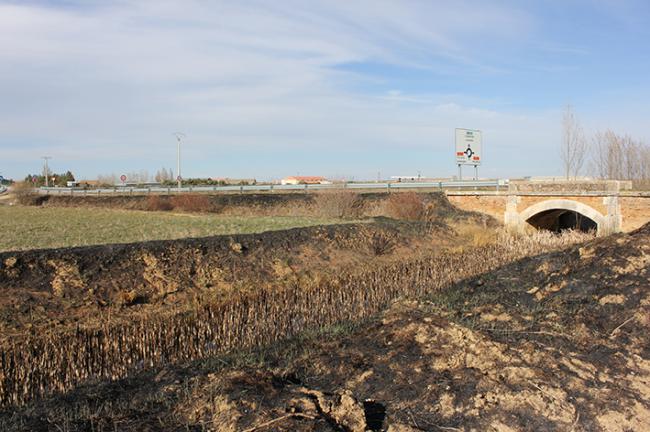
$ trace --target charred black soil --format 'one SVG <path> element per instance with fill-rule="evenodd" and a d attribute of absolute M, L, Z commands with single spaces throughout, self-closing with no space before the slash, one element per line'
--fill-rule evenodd
<path fill-rule="evenodd" d="M 650 428 L 650 285 L 650 224 L 634 232 L 599 239 L 561 251 L 523 258 L 490 271 L 481 272 L 416 300 L 397 300 L 387 311 L 355 324 L 337 324 L 266 347 L 153 370 L 112 383 L 89 384 L 61 396 L 3 414 L 0 423 L 8 430 L 93 430 L 338 431 L 388 430 L 393 431 L 482 430 L 510 431 L 515 430 L 638 431 Z"/>

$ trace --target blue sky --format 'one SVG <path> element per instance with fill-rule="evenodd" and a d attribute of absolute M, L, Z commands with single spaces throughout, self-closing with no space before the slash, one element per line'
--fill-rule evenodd
<path fill-rule="evenodd" d="M 571 103 L 588 134 L 609 128 L 649 142 L 650 58 L 650 2 L 640 0 L 486 1 L 208 1 L 0 1 L 0 175 L 19 178 L 42 169 L 40 157 L 49 154 L 54 171 L 72 170 L 80 178 L 145 170 L 153 174 L 160 167 L 175 167 L 176 148 L 172 131 L 182 131 L 188 136 L 183 145 L 183 175 L 187 176 L 278 178 L 295 173 L 357 179 L 409 174 L 444 176 L 455 174 L 453 140 L 455 127 L 482 129 L 484 133 L 483 176 L 561 175 L 559 155 L 562 108 Z"/>

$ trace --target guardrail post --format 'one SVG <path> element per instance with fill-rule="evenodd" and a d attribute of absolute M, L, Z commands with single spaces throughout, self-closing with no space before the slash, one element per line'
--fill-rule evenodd
<path fill-rule="evenodd" d="M 307 192 L 308 184 L 305 184 L 304 191 L 305 189 L 305 194 Z"/>
<path fill-rule="evenodd" d="M 274 186 L 272 183 L 270 186 L 270 191 L 273 192 L 274 190 Z"/>
<path fill-rule="evenodd" d="M 243 194 L 243 185 L 241 185 L 240 188 L 240 194 Z"/>

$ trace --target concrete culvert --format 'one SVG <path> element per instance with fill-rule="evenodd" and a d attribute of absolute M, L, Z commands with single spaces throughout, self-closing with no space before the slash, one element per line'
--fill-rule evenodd
<path fill-rule="evenodd" d="M 529 218 L 526 222 L 537 229 L 549 230 L 555 232 L 559 232 L 570 229 L 586 232 L 595 232 L 599 229 L 596 221 L 578 212 L 565 209 L 551 209 L 536 214 Z"/>

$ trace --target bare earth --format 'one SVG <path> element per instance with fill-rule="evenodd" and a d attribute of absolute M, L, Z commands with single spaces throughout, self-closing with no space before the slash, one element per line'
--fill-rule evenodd
<path fill-rule="evenodd" d="M 17 430 L 102 430 L 159 431 L 168 430 L 255 431 L 559 431 L 637 431 L 650 430 L 650 223 L 634 233 L 612 236 L 564 251 L 526 259 L 459 284 L 421 301 L 399 301 L 377 318 L 348 330 L 343 326 L 312 337 L 307 336 L 264 350 L 180 366 L 169 366 L 158 371 L 113 383 L 90 385 L 63 396 L 0 417 L 0 426 Z"/>
<path fill-rule="evenodd" d="M 200 377 L 194 390 L 175 412 L 188 422 L 209 424 L 211 430 L 235 431 L 257 426 L 259 430 L 289 431 L 372 430 L 405 431 L 519 431 L 635 431 L 650 430 L 650 283 L 650 224 L 638 231 L 593 242 L 567 252 L 527 259 L 476 280 L 468 281 L 424 302 L 399 302 L 371 325 L 347 337 L 320 344 L 317 349 L 285 366 L 230 371 L 227 375 Z"/>

